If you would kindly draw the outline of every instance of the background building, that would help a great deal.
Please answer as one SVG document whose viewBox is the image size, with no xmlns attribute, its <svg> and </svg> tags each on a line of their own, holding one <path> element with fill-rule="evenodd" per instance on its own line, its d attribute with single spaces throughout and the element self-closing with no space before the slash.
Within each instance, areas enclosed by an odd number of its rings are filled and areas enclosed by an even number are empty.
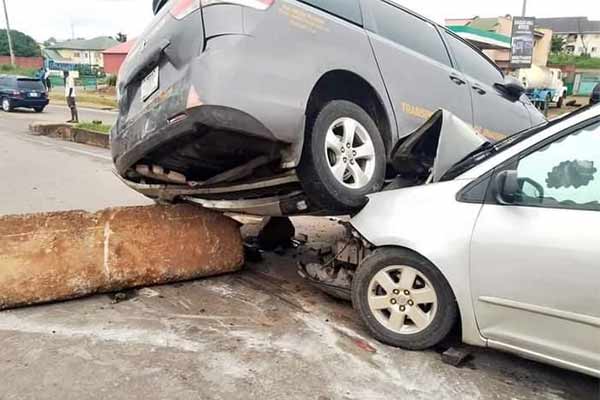
<svg viewBox="0 0 600 400">
<path fill-rule="evenodd" d="M 485 18 L 475 17 L 470 19 L 466 18 L 460 19 L 446 19 L 446 25 L 457 34 L 482 49 L 486 55 L 496 63 L 503 71 L 507 72 L 511 71 L 510 63 L 511 55 L 511 41 L 513 20 L 511 16 L 503 16 L 505 17 Z M 553 32 L 548 29 L 539 29 L 536 23 L 536 29 L 534 33 L 535 42 L 534 46 L 533 65 L 543 66 L 547 65 L 552 42 L 552 38 Z M 507 44 L 507 46 L 491 46 L 487 47 L 478 43 L 477 40 L 471 37 L 470 32 L 474 34 L 478 32 L 478 36 L 485 38 L 486 33 L 497 42 L 501 42 Z"/>
<path fill-rule="evenodd" d="M 104 62 L 104 69 L 107 74 L 117 75 L 128 53 L 132 49 L 137 40 L 133 39 L 131 40 L 117 45 L 106 50 L 102 53 Z"/>
<path fill-rule="evenodd" d="M 554 32 L 554 36 L 559 37 L 565 40 L 565 52 L 578 56 L 587 54 L 593 57 L 600 58 L 600 21 L 591 21 L 586 17 L 566 17 L 562 18 L 540 18 L 536 20 L 536 25 L 540 27 L 549 29 Z"/>
<path fill-rule="evenodd" d="M 97 37 L 89 40 L 80 39 L 70 40 L 57 43 L 46 48 L 46 57 L 53 61 L 55 57 L 60 57 L 60 61 L 56 60 L 57 62 L 75 64 L 103 67 L 104 63 L 102 52 L 120 43 L 111 37 Z"/>
</svg>

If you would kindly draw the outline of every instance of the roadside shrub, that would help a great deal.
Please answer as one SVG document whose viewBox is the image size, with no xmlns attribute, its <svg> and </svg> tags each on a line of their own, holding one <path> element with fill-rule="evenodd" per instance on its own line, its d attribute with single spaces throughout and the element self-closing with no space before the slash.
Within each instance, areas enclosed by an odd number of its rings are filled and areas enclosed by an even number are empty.
<svg viewBox="0 0 600 400">
<path fill-rule="evenodd" d="M 35 76 L 37 70 L 33 68 L 23 68 L 16 66 L 14 67 L 10 64 L 0 64 L 0 74 L 15 75 L 29 76 L 31 77 Z"/>
</svg>

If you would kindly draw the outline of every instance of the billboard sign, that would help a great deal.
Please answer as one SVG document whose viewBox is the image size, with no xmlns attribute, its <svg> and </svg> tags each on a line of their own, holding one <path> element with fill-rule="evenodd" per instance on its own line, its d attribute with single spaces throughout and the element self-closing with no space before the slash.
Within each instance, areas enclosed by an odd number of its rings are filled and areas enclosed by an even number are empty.
<svg viewBox="0 0 600 400">
<path fill-rule="evenodd" d="M 532 64 L 535 41 L 534 37 L 535 23 L 535 18 L 529 17 L 514 17 L 513 20 L 512 39 L 511 62 L 511 67 L 516 69 L 519 68 L 529 68 Z"/>
</svg>

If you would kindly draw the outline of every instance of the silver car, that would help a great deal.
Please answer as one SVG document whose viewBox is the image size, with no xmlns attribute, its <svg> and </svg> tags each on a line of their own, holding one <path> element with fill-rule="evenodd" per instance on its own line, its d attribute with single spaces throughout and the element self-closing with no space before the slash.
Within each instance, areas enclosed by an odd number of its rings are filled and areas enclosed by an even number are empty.
<svg viewBox="0 0 600 400">
<path fill-rule="evenodd" d="M 426 184 L 370 195 L 368 205 L 350 221 L 354 237 L 342 247 L 345 257 L 338 257 L 338 268 L 352 269 L 351 298 L 356 309 L 373 335 L 385 343 L 409 349 L 426 349 L 443 340 L 456 324 L 460 324 L 463 342 L 477 346 L 487 346 L 595 376 L 600 376 L 600 107 L 595 106 L 537 129 L 527 130 L 494 145 L 480 141 L 479 148 L 457 163 L 450 162 L 452 151 L 443 150 L 445 131 L 462 131 L 468 138 L 477 135 L 464 124 L 458 124 L 449 113 L 440 113 L 414 136 L 415 149 L 429 137 L 441 134 L 440 145 L 426 170 Z M 355 260 L 358 266 L 349 266 L 348 260 Z M 400 158 L 410 159 L 405 152 Z"/>
<path fill-rule="evenodd" d="M 448 109 L 485 135 L 497 139 L 543 122 L 543 116 L 530 104 L 519 85 L 505 78 L 497 66 L 478 50 L 444 28 L 389 0 L 154 0 L 156 16 L 129 55 L 119 75 L 119 116 L 111 136 L 111 147 L 117 171 L 130 187 L 150 197 L 164 201 L 187 200 L 215 209 L 274 215 L 313 212 L 347 212 L 363 206 L 366 194 L 378 191 L 383 187 L 393 147 L 439 108 Z"/>
</svg>

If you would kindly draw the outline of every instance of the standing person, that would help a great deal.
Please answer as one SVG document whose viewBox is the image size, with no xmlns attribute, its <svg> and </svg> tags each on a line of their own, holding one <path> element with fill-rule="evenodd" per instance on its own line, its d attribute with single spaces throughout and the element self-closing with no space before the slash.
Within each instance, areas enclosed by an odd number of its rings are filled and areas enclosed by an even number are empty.
<svg viewBox="0 0 600 400">
<path fill-rule="evenodd" d="M 79 123 L 78 117 L 78 113 L 76 105 L 76 95 L 75 80 L 73 75 L 71 72 L 65 71 L 64 75 L 65 77 L 65 93 L 67 104 L 70 109 L 71 113 L 71 120 L 67 121 L 69 123 Z"/>
<path fill-rule="evenodd" d="M 51 85 L 50 76 L 50 71 L 48 70 L 46 70 L 44 76 L 43 81 L 46 87 L 48 93 L 50 93 L 52 84 Z"/>
</svg>

